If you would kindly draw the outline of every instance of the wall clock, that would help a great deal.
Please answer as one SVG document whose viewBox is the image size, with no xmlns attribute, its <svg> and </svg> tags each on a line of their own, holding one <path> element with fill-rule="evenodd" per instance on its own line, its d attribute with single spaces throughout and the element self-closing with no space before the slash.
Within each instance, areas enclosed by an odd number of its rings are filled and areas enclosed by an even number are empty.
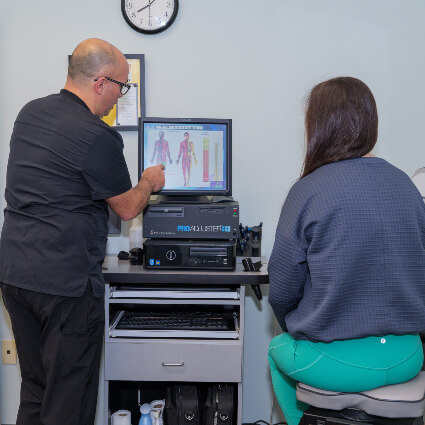
<svg viewBox="0 0 425 425">
<path fill-rule="evenodd" d="M 121 7 L 123 15 L 127 23 L 136 31 L 146 34 L 152 34 L 161 32 L 169 28 L 174 21 L 177 15 L 179 4 L 178 0 L 122 0 Z"/>
</svg>

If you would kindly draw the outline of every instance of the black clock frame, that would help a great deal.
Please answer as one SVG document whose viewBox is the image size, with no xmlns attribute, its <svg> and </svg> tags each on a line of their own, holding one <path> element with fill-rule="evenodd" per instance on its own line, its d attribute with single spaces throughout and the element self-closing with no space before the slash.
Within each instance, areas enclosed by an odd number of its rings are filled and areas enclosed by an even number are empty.
<svg viewBox="0 0 425 425">
<path fill-rule="evenodd" d="M 131 22 L 127 15 L 125 8 L 125 0 L 121 0 L 121 10 L 124 18 L 128 25 L 138 32 L 145 34 L 155 34 L 160 33 L 164 31 L 170 27 L 176 19 L 179 7 L 179 0 L 173 0 L 175 5 L 172 16 L 171 17 L 165 25 L 157 29 L 153 30 L 144 30 L 139 28 Z"/>
</svg>

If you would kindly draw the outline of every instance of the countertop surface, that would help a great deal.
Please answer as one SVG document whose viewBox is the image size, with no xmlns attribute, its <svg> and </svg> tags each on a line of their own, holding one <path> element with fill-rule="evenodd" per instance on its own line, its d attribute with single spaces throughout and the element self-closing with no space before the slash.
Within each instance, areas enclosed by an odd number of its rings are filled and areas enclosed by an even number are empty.
<svg viewBox="0 0 425 425">
<path fill-rule="evenodd" d="M 103 273 L 106 282 L 111 283 L 141 284 L 145 283 L 156 284 L 212 284 L 216 285 L 243 284 L 269 284 L 266 257 L 251 257 L 254 263 L 261 260 L 262 264 L 260 271 L 256 272 L 245 272 L 241 262 L 244 257 L 236 257 L 236 269 L 232 271 L 198 270 L 186 270 L 178 269 L 174 270 L 160 269 L 146 269 L 141 265 L 132 265 L 129 260 L 119 260 L 116 255 L 110 255 L 105 257 L 103 268 Z"/>
</svg>

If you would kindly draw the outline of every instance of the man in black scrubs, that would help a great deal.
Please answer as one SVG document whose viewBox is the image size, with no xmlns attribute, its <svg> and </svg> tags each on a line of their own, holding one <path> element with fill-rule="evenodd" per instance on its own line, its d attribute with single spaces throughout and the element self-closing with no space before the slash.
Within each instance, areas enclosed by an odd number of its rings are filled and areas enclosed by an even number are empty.
<svg viewBox="0 0 425 425">
<path fill-rule="evenodd" d="M 59 93 L 29 102 L 18 114 L 11 137 L 5 195 L 7 203 L 0 243 L 0 281 L 4 303 L 10 315 L 19 357 L 22 377 L 20 405 L 16 425 L 92 425 L 95 417 L 101 351 L 104 327 L 104 282 L 101 270 L 107 238 L 108 204 L 122 219 L 129 220 L 141 213 L 153 191 L 159 190 L 164 184 L 163 164 L 146 169 L 137 185 L 132 187 L 123 152 L 123 142 L 120 134 L 99 119 L 107 114 L 128 89 L 128 63 L 120 51 L 104 40 L 90 39 L 79 44 L 71 56 L 65 88 Z"/>
</svg>

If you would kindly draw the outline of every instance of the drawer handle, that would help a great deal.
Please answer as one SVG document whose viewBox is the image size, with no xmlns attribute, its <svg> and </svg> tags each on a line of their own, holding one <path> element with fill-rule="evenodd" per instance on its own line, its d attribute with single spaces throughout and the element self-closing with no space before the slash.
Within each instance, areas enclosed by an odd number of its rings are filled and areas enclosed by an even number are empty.
<svg viewBox="0 0 425 425">
<path fill-rule="evenodd" d="M 184 362 L 178 363 L 170 363 L 162 362 L 162 366 L 173 366 L 175 367 L 180 366 L 184 366 Z"/>
</svg>

